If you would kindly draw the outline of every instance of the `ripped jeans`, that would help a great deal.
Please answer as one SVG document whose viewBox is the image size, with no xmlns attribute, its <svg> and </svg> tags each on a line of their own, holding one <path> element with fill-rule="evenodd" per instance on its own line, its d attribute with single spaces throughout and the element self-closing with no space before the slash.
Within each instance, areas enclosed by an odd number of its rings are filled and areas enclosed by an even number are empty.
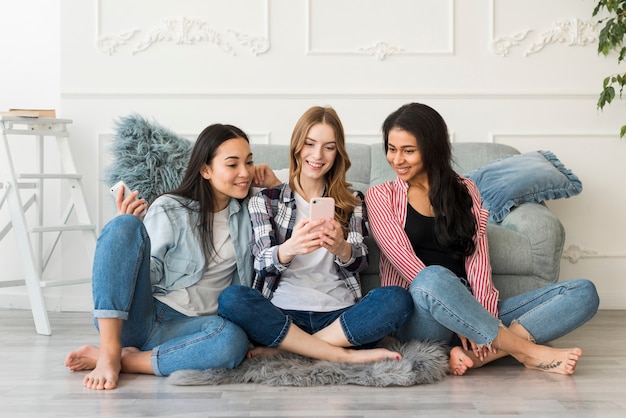
<svg viewBox="0 0 626 418">
<path fill-rule="evenodd" d="M 400 341 L 419 340 L 437 341 L 451 345 L 458 345 L 457 334 L 466 337 L 480 346 L 490 344 L 498 334 L 500 324 L 507 326 L 516 321 L 528 331 L 536 343 L 542 344 L 565 335 L 590 320 L 596 314 L 599 304 L 599 300 L 595 286 L 591 281 L 584 279 L 569 280 L 555 283 L 518 295 L 511 297 L 499 302 L 499 317 L 495 318 L 473 296 L 454 273 L 442 266 L 428 266 L 416 276 L 409 289 L 415 305 L 414 313 L 395 335 Z"/>
</svg>

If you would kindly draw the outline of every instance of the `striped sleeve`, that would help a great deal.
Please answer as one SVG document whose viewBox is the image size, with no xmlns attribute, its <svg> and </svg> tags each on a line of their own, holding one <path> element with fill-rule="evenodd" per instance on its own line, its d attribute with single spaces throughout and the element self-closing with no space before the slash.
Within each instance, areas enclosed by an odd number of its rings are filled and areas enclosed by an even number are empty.
<svg viewBox="0 0 626 418">
<path fill-rule="evenodd" d="M 406 217 L 406 185 L 401 184 L 399 180 L 370 187 L 367 191 L 366 201 L 370 230 L 381 252 L 380 261 L 380 274 L 382 286 L 396 285 L 408 288 L 416 276 L 425 266 L 421 260 L 415 255 L 409 240 L 404 230 L 404 225 Z"/>
</svg>

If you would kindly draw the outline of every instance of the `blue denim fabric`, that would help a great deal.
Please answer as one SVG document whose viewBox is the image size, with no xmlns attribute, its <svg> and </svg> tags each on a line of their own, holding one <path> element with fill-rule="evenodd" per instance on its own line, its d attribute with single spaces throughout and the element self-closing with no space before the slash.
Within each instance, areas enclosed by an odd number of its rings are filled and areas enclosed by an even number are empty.
<svg viewBox="0 0 626 418">
<path fill-rule="evenodd" d="M 284 311 L 274 305 L 257 290 L 241 286 L 231 286 L 223 291 L 219 298 L 219 314 L 244 329 L 251 340 L 259 344 L 271 347 L 278 347 L 284 338 L 292 322 L 306 332 L 312 334 L 326 327 L 339 318 L 345 335 L 350 344 L 357 347 L 374 343 L 397 330 L 406 320 L 413 311 L 413 303 L 409 294 L 405 289 L 397 286 L 382 287 L 372 290 L 358 303 L 350 307 L 332 312 Z"/>
<path fill-rule="evenodd" d="M 415 305 L 415 310 L 412 316 L 395 335 L 402 341 L 408 341 L 413 339 L 438 341 L 448 344 L 454 344 L 457 334 L 467 337 L 480 345 L 489 344 L 496 338 L 500 322 L 508 327 L 517 320 L 534 338 L 537 343 L 544 343 L 565 335 L 583 324 L 594 316 L 599 306 L 599 300 L 595 287 L 592 282 L 582 279 L 559 282 L 499 302 L 499 318 L 495 318 L 481 305 L 452 272 L 442 266 L 429 266 L 421 271 L 414 280 L 409 289 Z"/>
<path fill-rule="evenodd" d="M 582 191 L 582 182 L 571 170 L 567 169 L 557 157 L 549 151 L 535 151 L 506 157 L 474 170 L 464 175 L 476 183 L 483 201 L 483 207 L 490 211 L 490 222 L 500 222 L 505 218 L 512 208 L 526 202 L 541 202 L 545 200 L 565 198 L 577 195 Z"/>
<path fill-rule="evenodd" d="M 574 330 L 593 318 L 599 308 L 599 298 L 595 286 L 591 281 L 584 279 L 574 279 L 555 283 L 526 293 L 505 299 L 499 305 L 499 316 L 504 325 L 508 326 L 515 321 L 520 323 L 534 338 L 537 343 L 542 344 L 556 339 Z"/>
<path fill-rule="evenodd" d="M 208 316 L 189 317 L 174 310 L 153 298 L 150 280 L 150 240 L 143 224 L 136 216 L 122 215 L 114 218 L 102 230 L 97 243 L 93 269 L 92 288 L 94 304 L 93 315 L 97 327 L 97 318 L 116 318 L 124 320 L 121 339 L 122 347 L 133 346 L 143 351 L 152 350 L 152 366 L 154 374 L 166 376 L 177 370 L 184 369 L 233 368 L 242 362 L 248 349 L 248 340 L 242 329 L 216 315 Z"/>
</svg>

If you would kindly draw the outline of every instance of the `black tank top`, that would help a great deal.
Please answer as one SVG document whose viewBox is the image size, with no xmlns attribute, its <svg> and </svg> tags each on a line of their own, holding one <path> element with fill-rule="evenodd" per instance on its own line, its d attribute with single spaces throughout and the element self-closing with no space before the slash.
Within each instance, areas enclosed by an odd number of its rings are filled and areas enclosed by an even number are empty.
<svg viewBox="0 0 626 418">
<path fill-rule="evenodd" d="M 439 265 L 447 268 L 453 272 L 463 283 L 469 290 L 469 285 L 466 279 L 467 275 L 466 272 L 464 259 L 451 256 L 450 252 L 441 247 L 435 239 L 435 221 L 434 217 L 425 216 L 416 211 L 411 205 L 407 203 L 407 216 L 405 226 L 405 231 L 415 254 L 426 266 Z"/>
</svg>

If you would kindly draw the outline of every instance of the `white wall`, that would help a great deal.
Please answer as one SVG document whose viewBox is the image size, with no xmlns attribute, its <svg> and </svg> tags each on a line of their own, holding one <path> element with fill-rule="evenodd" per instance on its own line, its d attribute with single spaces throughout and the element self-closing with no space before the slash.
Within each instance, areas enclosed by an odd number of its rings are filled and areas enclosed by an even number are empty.
<svg viewBox="0 0 626 418">
<path fill-rule="evenodd" d="M 60 92 L 60 0 L 21 0 L 19 1 L 2 1 L 0 8 L 0 39 L 2 39 L 2 55 L 0 67 L 0 112 L 13 108 L 42 109 L 59 109 L 61 101 Z M 22 270 L 14 236 L 11 231 L 0 243 L 0 280 L 4 281 L 22 279 Z M 0 289 L 0 307 L 29 308 L 29 303 L 24 287 Z M 49 298 L 54 296 L 55 301 L 49 300 L 48 309 L 61 310 L 60 293 L 59 289 L 51 289 L 46 292 Z M 8 211 L 5 205 L 0 212 L 0 227 L 4 227 L 9 221 Z M 27 152 L 33 148 L 25 148 L 22 155 L 29 156 Z M 0 167 L 0 176 L 5 171 L 5 167 Z M 59 208 L 53 208 L 57 213 Z"/>
<path fill-rule="evenodd" d="M 438 109 L 448 122 L 454 141 L 490 141 L 510 144 L 523 151 L 550 149 L 583 180 L 584 190 L 578 197 L 548 203 L 564 223 L 567 233 L 561 278 L 586 277 L 596 282 L 604 308 L 626 308 L 623 274 L 626 269 L 626 223 L 621 219 L 626 195 L 618 170 L 626 156 L 626 141 L 618 138 L 619 127 L 624 123 L 624 103 L 616 103 L 602 113 L 595 108 L 603 77 L 616 71 L 615 59 L 606 59 L 596 54 L 597 30 L 590 22 L 593 0 L 540 0 L 308 0 L 181 0 L 174 2 L 103 0 L 60 0 L 60 117 L 73 119 L 72 141 L 79 169 L 83 174 L 92 215 L 101 227 L 113 214 L 110 198 L 100 179 L 108 160 L 106 150 L 114 119 L 134 111 L 154 119 L 181 134 L 194 136 L 207 125 L 217 121 L 239 125 L 259 141 L 287 143 L 296 118 L 311 104 L 330 104 L 339 111 L 350 141 L 378 142 L 381 122 L 389 112 L 408 101 L 421 101 Z M 83 285 L 47 293 L 51 305 L 60 309 L 89 309 L 89 287 Z M 73 243 L 65 243 L 64 272 L 72 273 Z M 0 292 L 0 306 L 17 304 L 16 290 L 4 298 Z M 0 254 L 2 265 L 14 265 L 16 259 Z M 15 30 L 30 33 L 22 23 Z"/>
</svg>

